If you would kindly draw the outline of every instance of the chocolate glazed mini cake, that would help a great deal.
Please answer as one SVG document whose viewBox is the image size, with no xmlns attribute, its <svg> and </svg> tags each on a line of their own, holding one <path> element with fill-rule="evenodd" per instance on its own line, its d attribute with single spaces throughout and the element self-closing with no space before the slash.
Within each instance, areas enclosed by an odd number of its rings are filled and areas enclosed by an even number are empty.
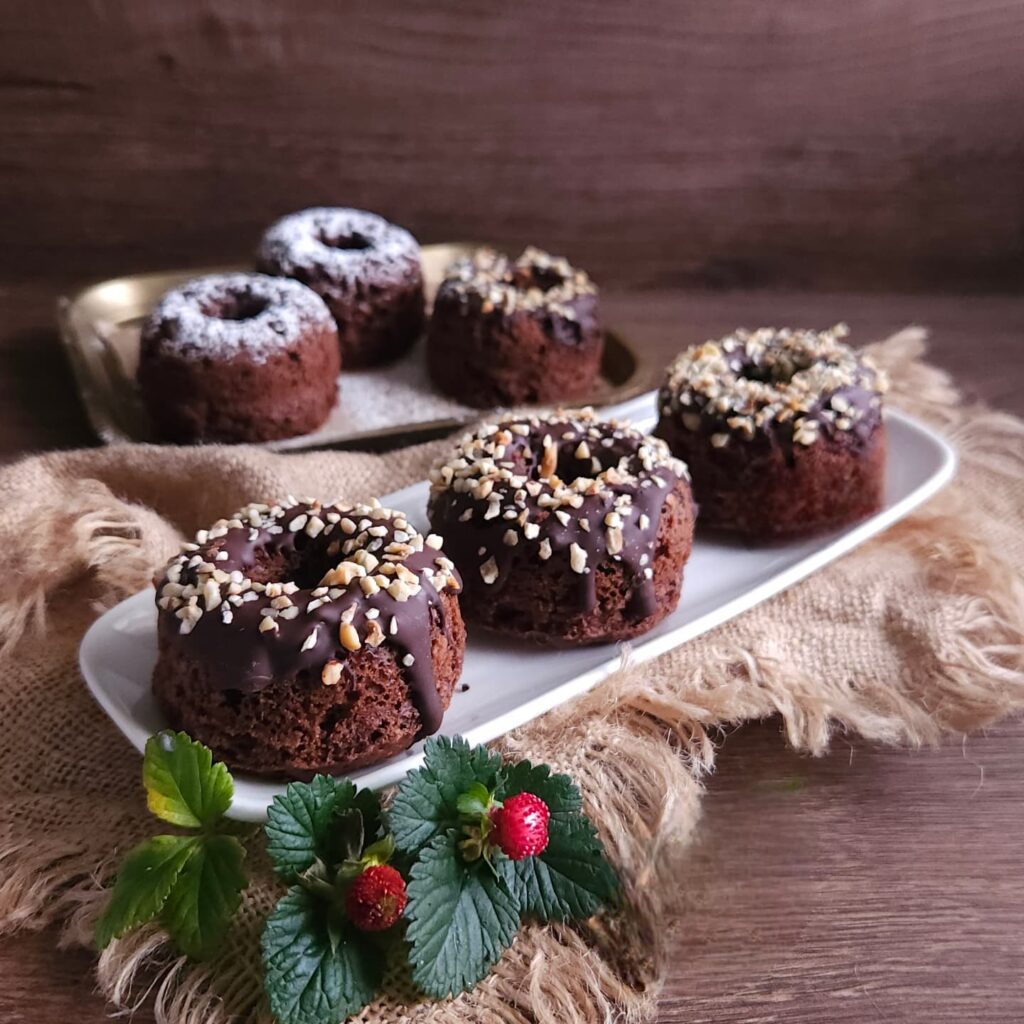
<svg viewBox="0 0 1024 1024">
<path fill-rule="evenodd" d="M 603 339 L 597 320 L 597 290 L 587 275 L 564 260 L 529 247 L 515 263 L 489 249 L 482 249 L 453 263 L 438 291 L 428 332 L 427 349 L 428 370 L 437 388 L 467 404 L 481 408 L 500 406 L 568 401 L 592 394 L 601 363 Z"/>
<path fill-rule="evenodd" d="M 339 365 L 336 330 L 328 309 L 315 293 L 297 282 L 255 274 L 236 273 L 201 276 L 167 293 L 142 325 L 137 376 L 141 397 L 158 438 L 176 443 L 265 441 L 308 433 L 321 425 L 336 402 Z"/>
<path fill-rule="evenodd" d="M 343 208 L 312 208 L 283 217 L 266 231 L 258 251 L 258 268 L 268 273 L 294 278 L 309 286 L 324 299 L 337 323 L 342 364 L 346 370 L 376 365 L 395 359 L 411 348 L 422 332 L 424 321 L 424 295 L 419 245 L 409 232 L 370 212 Z"/>
<path fill-rule="evenodd" d="M 207 745 L 233 768 L 261 774 L 305 778 L 317 772 L 339 773 L 371 764 L 404 750 L 417 738 L 437 732 L 462 668 L 465 634 L 457 598 L 461 583 L 437 536 L 420 536 L 402 514 L 376 505 L 345 507 L 289 498 L 277 506 L 254 504 L 198 533 L 157 582 L 159 656 L 153 678 L 154 694 L 172 723 Z"/>
<path fill-rule="evenodd" d="M 848 333 L 844 324 L 827 331 L 761 329 L 752 332 L 739 330 L 724 339 L 688 349 L 671 364 L 659 396 L 660 420 L 655 431 L 690 468 L 702 524 L 757 539 L 783 538 L 834 529 L 861 519 L 879 510 L 883 497 L 886 440 L 881 406 L 886 380 L 870 361 L 839 341 Z"/>
<path fill-rule="evenodd" d="M 434 529 L 446 531 L 446 546 L 464 578 L 463 610 L 473 621 L 497 630 L 541 641 L 578 644 L 623 640 L 646 632 L 676 607 L 693 536 L 694 512 L 686 468 L 661 442 L 621 423 L 598 421 L 590 410 L 557 413 L 549 419 L 512 420 L 465 437 L 431 472 L 430 520 Z"/>
</svg>

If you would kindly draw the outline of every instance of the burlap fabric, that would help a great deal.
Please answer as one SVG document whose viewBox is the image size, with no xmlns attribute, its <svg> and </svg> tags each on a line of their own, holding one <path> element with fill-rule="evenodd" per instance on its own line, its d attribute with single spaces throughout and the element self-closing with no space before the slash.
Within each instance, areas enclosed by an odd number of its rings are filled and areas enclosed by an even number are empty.
<svg viewBox="0 0 1024 1024">
<path fill-rule="evenodd" d="M 958 481 L 919 513 L 832 567 L 720 629 L 639 669 L 626 668 L 591 694 L 502 739 L 502 750 L 550 762 L 576 777 L 628 890 L 627 910 L 574 926 L 535 927 L 524 931 L 491 976 L 472 993 L 440 1004 L 410 1003 L 399 985 L 361 1016 L 366 1022 L 589 1022 L 651 1015 L 663 973 L 668 927 L 679 907 L 678 863 L 698 819 L 702 774 L 713 767 L 718 726 L 779 714 L 791 744 L 820 754 L 837 728 L 887 743 L 930 744 L 945 732 L 974 730 L 1024 705 L 1024 422 L 980 408 L 962 409 L 946 377 L 921 362 L 921 331 L 908 331 L 874 348 L 894 378 L 893 402 L 940 425 L 960 451 Z M 5 662 L 0 678 L 0 928 L 9 933 L 59 922 L 67 943 L 88 943 L 112 861 L 153 829 L 140 791 L 140 759 L 89 698 L 75 666 L 79 637 L 102 607 L 140 588 L 185 534 L 249 501 L 295 492 L 363 499 L 418 480 L 439 448 L 432 444 L 383 456 L 325 453 L 279 456 L 244 448 L 179 449 L 130 446 L 36 456 L 0 471 L 0 546 L 6 562 L 0 617 Z M 173 1023 L 259 1018 L 263 1011 L 257 944 L 263 916 L 279 894 L 257 839 L 249 838 L 250 887 L 224 953 L 210 966 L 190 967 L 170 954 L 155 931 L 147 928 L 115 944 L 98 960 L 98 984 L 113 1004 L 131 1004 L 155 978 L 157 1019 Z"/>
</svg>

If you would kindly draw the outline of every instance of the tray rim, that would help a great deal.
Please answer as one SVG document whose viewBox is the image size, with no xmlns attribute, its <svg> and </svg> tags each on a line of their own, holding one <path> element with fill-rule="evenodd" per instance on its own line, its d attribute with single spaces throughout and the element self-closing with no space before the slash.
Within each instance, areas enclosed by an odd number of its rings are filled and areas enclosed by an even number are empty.
<svg viewBox="0 0 1024 1024">
<path fill-rule="evenodd" d="M 886 409 L 885 419 L 898 421 L 933 445 L 938 455 L 938 469 L 883 511 L 845 530 L 775 574 L 693 620 L 660 636 L 609 646 L 608 657 L 595 666 L 463 733 L 469 743 L 486 743 L 593 688 L 628 660 L 639 665 L 667 652 L 728 621 L 813 574 L 895 524 L 942 489 L 954 476 L 958 459 L 952 446 L 933 428 L 898 410 Z M 123 713 L 98 680 L 92 678 L 89 668 L 90 652 L 109 624 L 125 613 L 128 603 L 152 602 L 152 587 L 129 596 L 98 618 L 84 634 L 79 651 L 79 667 L 90 693 L 126 739 L 142 753 L 147 736 L 137 720 Z M 353 776 L 361 785 L 378 788 L 393 784 L 422 763 L 423 753 L 410 753 L 358 772 Z M 233 804 L 228 816 L 247 821 L 264 821 L 267 805 L 251 800 Z M 614 408 L 614 415 L 624 417 L 656 393 L 648 392 Z M 400 506 L 406 493 L 424 483 L 420 480 L 381 498 Z M 242 774 L 244 780 L 283 788 L 285 784 L 252 779 Z"/>
<path fill-rule="evenodd" d="M 93 293 L 105 288 L 136 285 L 143 281 L 177 278 L 183 280 L 201 275 L 254 270 L 251 264 L 237 262 L 205 266 L 179 267 L 128 274 L 92 281 L 58 296 L 56 304 L 58 331 L 90 426 L 102 444 L 166 444 L 162 442 L 140 438 L 131 425 L 133 408 L 116 394 L 126 384 L 118 366 L 114 368 L 106 340 L 96 331 L 94 318 L 86 316 L 83 307 Z M 411 444 L 466 427 L 501 410 L 494 408 L 474 410 L 462 416 L 448 416 L 353 432 L 340 437 L 320 438 L 313 434 L 267 442 L 251 442 L 250 446 L 283 453 L 351 448 L 362 444 L 393 440 L 396 444 Z M 614 392 L 595 401 L 582 400 L 577 403 L 603 409 L 641 396 L 653 383 L 654 368 L 644 353 L 612 325 L 604 328 L 605 337 L 627 352 L 633 361 L 633 372 Z M 459 250 L 486 244 L 456 241 L 424 244 L 420 250 L 427 255 L 444 249 Z M 85 349 L 95 345 L 98 354 L 91 360 Z M 109 364 L 101 376 L 93 365 Z"/>
</svg>

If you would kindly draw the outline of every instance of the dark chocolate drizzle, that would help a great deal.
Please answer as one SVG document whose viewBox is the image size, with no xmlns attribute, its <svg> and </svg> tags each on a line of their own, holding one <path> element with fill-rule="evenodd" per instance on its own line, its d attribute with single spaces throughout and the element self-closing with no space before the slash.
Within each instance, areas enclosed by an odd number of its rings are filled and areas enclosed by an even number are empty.
<svg viewBox="0 0 1024 1024">
<path fill-rule="evenodd" d="M 400 530 L 404 515 L 362 505 L 350 508 L 292 500 L 261 515 L 259 527 L 243 522 L 244 514 L 199 535 L 201 539 L 170 564 L 168 577 L 159 583 L 160 627 L 162 635 L 202 658 L 219 688 L 249 693 L 264 688 L 279 678 L 310 669 L 311 685 L 321 685 L 321 669 L 330 660 L 344 661 L 350 653 L 338 637 L 342 622 L 349 622 L 365 647 L 377 624 L 384 633 L 378 649 L 391 652 L 408 683 L 410 699 L 420 715 L 422 736 L 438 730 L 443 712 L 435 681 L 431 648 L 431 624 L 435 621 L 448 632 L 443 599 L 431 579 L 443 580 L 441 589 L 453 592 L 462 587 L 454 568 L 440 549 L 429 544 L 410 526 Z M 367 595 L 358 577 L 329 586 L 320 583 L 326 574 L 362 551 L 409 570 L 420 583 L 405 587 L 407 600 L 397 600 L 386 588 Z M 227 575 L 228 582 L 213 580 L 220 600 L 202 612 L 189 629 L 183 614 L 183 599 L 203 610 L 203 582 L 212 580 L 206 567 Z M 315 515 L 322 520 L 336 515 L 355 524 L 355 530 L 347 534 L 340 523 L 327 522 L 316 536 L 288 525 Z M 259 630 L 262 619 L 283 595 L 290 602 L 273 617 L 277 629 Z M 293 617 L 281 617 L 287 607 L 299 609 Z M 229 595 L 232 586 L 246 586 L 241 594 Z M 270 582 L 270 591 L 254 592 L 252 582 L 259 588 Z M 184 587 L 185 599 L 172 596 L 178 587 Z M 277 593 L 286 580 L 291 594 Z"/>
<path fill-rule="evenodd" d="M 465 577 L 481 576 L 498 596 L 511 577 L 511 568 L 527 559 L 557 560 L 578 579 L 577 609 L 586 613 L 596 608 L 596 575 L 603 564 L 624 564 L 634 587 L 628 611 L 639 620 L 655 612 L 657 605 L 652 568 L 661 513 L 667 497 L 680 480 L 688 480 L 685 465 L 670 455 L 664 443 L 623 424 L 598 421 L 589 410 L 557 413 L 552 419 L 511 420 L 464 438 L 451 458 L 433 469 L 429 516 L 434 529 L 445 528 L 447 550 Z M 544 457 L 548 438 L 556 451 Z"/>
</svg>

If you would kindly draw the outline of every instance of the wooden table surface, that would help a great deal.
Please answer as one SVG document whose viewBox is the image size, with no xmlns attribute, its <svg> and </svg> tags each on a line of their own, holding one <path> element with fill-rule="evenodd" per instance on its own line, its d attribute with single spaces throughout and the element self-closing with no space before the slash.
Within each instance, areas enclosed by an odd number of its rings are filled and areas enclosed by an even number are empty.
<svg viewBox="0 0 1024 1024">
<path fill-rule="evenodd" d="M 708 781 L 704 821 L 681 884 L 690 904 L 674 944 L 675 957 L 662 1000 L 661 1023 L 732 1022 L 942 1022 L 1008 1024 L 1024 1019 L 1024 725 L 1008 722 L 984 735 L 952 739 L 939 751 L 907 752 L 840 740 L 825 759 L 800 757 L 787 749 L 775 721 L 738 728 L 724 739 L 717 774 Z M 967 392 L 1024 415 L 1024 298 L 996 297 L 658 292 L 608 297 L 607 317 L 635 337 L 653 359 L 661 362 L 682 345 L 745 323 L 825 325 L 846 318 L 857 340 L 873 339 L 912 322 L 933 328 L 933 359 L 955 371 Z M 89 444 L 91 439 L 52 328 L 53 284 L 0 286 L 0 458 L 30 450 Z M 93 990 L 89 952 L 55 950 L 53 932 L 15 935 L 0 942 L 0 1023 L 100 1022 L 105 1006 Z"/>
</svg>

